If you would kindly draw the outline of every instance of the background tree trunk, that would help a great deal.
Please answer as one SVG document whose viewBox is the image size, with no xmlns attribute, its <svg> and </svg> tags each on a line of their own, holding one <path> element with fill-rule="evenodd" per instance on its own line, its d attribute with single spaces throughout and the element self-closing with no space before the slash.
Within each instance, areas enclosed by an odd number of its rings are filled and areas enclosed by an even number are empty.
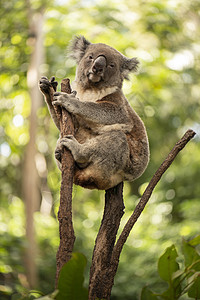
<svg viewBox="0 0 200 300">
<path fill-rule="evenodd" d="M 26 148 L 24 163 L 23 181 L 22 184 L 26 214 L 26 231 L 27 243 L 25 259 L 27 278 L 31 288 L 36 286 L 37 282 L 37 274 L 35 258 L 36 258 L 36 245 L 34 227 L 34 212 L 39 205 L 40 197 L 38 186 L 38 174 L 36 169 L 35 158 L 36 152 L 37 152 L 35 143 L 37 127 L 37 111 L 41 104 L 41 94 L 38 88 L 38 81 L 40 76 L 39 72 L 39 68 L 43 61 L 43 37 L 42 33 L 43 23 L 43 12 L 38 13 L 34 13 L 31 8 L 31 4 L 27 0 L 28 8 L 28 15 L 30 27 L 30 37 L 28 41 L 31 44 L 32 50 L 27 76 L 27 80 L 31 101 L 31 110 L 29 122 L 29 134 L 30 138 Z"/>
</svg>

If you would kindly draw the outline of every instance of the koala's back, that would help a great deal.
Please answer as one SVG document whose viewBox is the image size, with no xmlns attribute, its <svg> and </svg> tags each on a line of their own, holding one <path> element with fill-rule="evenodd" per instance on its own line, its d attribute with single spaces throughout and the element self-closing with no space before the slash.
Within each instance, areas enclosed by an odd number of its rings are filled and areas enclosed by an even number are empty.
<svg viewBox="0 0 200 300">
<path fill-rule="evenodd" d="M 142 121 L 135 111 L 134 111 L 121 91 L 107 96 L 100 100 L 95 101 L 96 103 L 107 102 L 113 102 L 125 112 L 126 117 L 125 124 L 116 123 L 114 122 L 108 125 L 97 124 L 94 122 L 89 122 L 85 121 L 81 118 L 77 117 L 77 126 L 75 136 L 79 143 L 83 144 L 88 143 L 88 147 L 91 147 L 92 141 L 98 137 L 98 146 L 97 152 L 102 150 L 102 153 L 96 155 L 99 157 L 107 157 L 103 159 L 103 164 L 100 164 L 98 160 L 94 159 L 91 159 L 92 162 L 86 167 L 82 168 L 76 164 L 74 183 L 87 188 L 108 189 L 113 186 L 124 180 L 132 181 L 140 176 L 145 170 L 149 160 L 149 148 L 148 139 L 144 125 Z M 113 160 L 118 160 L 118 169 L 113 167 L 114 163 Z M 117 157 L 116 152 L 121 158 Z"/>
</svg>

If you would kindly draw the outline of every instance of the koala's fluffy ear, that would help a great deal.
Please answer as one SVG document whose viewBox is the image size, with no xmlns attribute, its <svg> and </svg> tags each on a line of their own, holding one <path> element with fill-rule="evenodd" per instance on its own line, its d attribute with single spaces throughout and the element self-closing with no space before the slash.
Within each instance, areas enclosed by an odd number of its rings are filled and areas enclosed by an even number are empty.
<svg viewBox="0 0 200 300">
<path fill-rule="evenodd" d="M 136 72 L 138 70 L 139 62 L 137 58 L 128 59 L 127 57 L 124 57 L 123 62 L 121 69 L 122 74 L 125 79 L 129 79 L 128 76 L 129 73 L 132 72 Z"/>
<path fill-rule="evenodd" d="M 75 36 L 73 40 L 71 42 L 70 47 L 69 45 L 68 50 L 70 57 L 72 57 L 78 64 L 84 55 L 87 48 L 91 43 L 83 36 Z"/>
</svg>

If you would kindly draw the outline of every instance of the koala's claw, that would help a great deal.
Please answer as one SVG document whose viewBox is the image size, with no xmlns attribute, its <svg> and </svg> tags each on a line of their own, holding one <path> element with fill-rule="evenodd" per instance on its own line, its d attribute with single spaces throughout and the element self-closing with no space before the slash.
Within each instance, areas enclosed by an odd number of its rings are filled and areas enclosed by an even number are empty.
<svg viewBox="0 0 200 300">
<path fill-rule="evenodd" d="M 64 136 L 65 137 L 61 140 L 66 139 L 75 139 L 73 135 L 68 135 Z"/>
<path fill-rule="evenodd" d="M 57 159 L 60 163 L 61 161 L 61 149 L 56 149 L 55 151 L 55 155 L 56 161 Z"/>
<path fill-rule="evenodd" d="M 55 98 L 55 97 L 54 95 L 53 104 L 53 105 L 58 106 L 62 106 L 63 101 L 61 99 Z"/>
<path fill-rule="evenodd" d="M 54 97 L 61 96 L 63 94 L 60 92 L 55 92 L 54 95 Z"/>
<path fill-rule="evenodd" d="M 54 87 L 53 88 L 55 92 L 58 84 L 55 80 L 55 77 L 51 77 L 50 82 L 49 79 L 46 77 L 44 76 L 43 75 L 39 81 L 39 86 L 41 91 L 45 94 L 49 94 L 50 87 Z"/>
<path fill-rule="evenodd" d="M 65 101 L 64 97 L 62 97 L 63 94 L 68 95 L 65 93 L 59 92 L 55 92 L 57 93 L 54 93 L 53 101 L 53 105 L 59 106 L 63 106 L 63 104 Z"/>
<path fill-rule="evenodd" d="M 45 94 L 48 94 L 49 93 L 49 89 L 51 85 L 48 79 L 48 78 L 43 76 L 39 81 L 39 87 L 41 91 Z"/>
<path fill-rule="evenodd" d="M 72 141 L 77 142 L 77 141 L 73 135 L 66 135 L 65 137 L 60 140 L 60 144 L 63 145 L 65 145 L 68 141 Z"/>
<path fill-rule="evenodd" d="M 58 83 L 59 82 L 55 81 L 55 77 L 53 75 L 50 80 L 51 84 L 51 85 L 53 88 L 55 92 L 56 92 L 58 84 Z"/>
<path fill-rule="evenodd" d="M 69 149 L 70 150 L 71 150 L 77 146 L 78 144 L 78 143 L 76 139 L 73 135 L 68 135 L 64 137 L 65 138 L 60 139 L 60 145 L 63 147 L 65 147 Z"/>
</svg>

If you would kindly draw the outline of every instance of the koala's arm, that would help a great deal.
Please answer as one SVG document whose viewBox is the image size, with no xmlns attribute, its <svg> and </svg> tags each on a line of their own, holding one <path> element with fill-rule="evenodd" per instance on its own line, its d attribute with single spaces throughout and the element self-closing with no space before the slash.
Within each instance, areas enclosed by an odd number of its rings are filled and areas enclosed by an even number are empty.
<svg viewBox="0 0 200 300">
<path fill-rule="evenodd" d="M 77 115 L 88 121 L 104 125 L 109 125 L 117 123 L 126 124 L 128 121 L 128 117 L 126 112 L 123 108 L 116 104 L 112 102 L 107 101 L 97 102 L 93 102 L 81 101 L 74 96 L 74 94 L 56 93 L 54 95 L 54 105 L 59 105 L 63 107 L 72 114 Z"/>
<path fill-rule="evenodd" d="M 39 81 L 39 87 L 41 91 L 45 98 L 45 100 L 47 104 L 49 111 L 54 122 L 58 129 L 60 130 L 60 120 L 58 119 L 53 105 L 52 106 L 53 100 L 53 94 L 54 94 L 51 88 L 52 86 L 55 92 L 58 84 L 55 80 L 55 77 L 52 77 L 50 80 L 50 82 L 47 77 L 41 77 L 41 79 Z"/>
</svg>

